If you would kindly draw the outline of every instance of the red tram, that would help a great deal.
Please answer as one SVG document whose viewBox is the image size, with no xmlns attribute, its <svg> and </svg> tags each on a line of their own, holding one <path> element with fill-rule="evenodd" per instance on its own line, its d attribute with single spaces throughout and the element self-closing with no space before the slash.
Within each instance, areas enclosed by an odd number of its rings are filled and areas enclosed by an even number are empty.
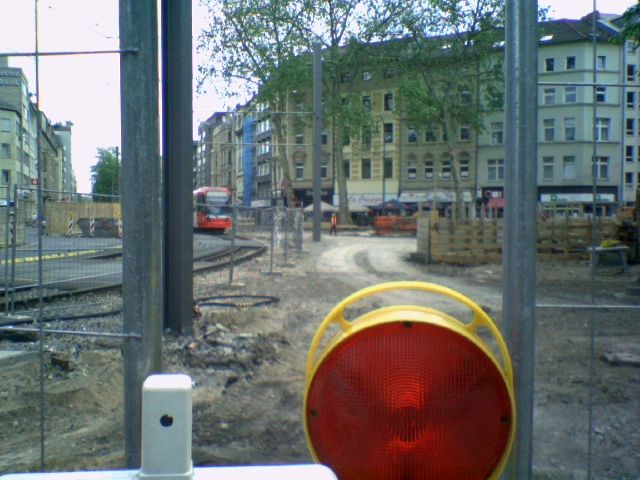
<svg viewBox="0 0 640 480">
<path fill-rule="evenodd" d="M 194 204 L 193 222 L 194 230 L 199 231 L 209 231 L 216 234 L 220 234 L 224 233 L 226 229 L 230 228 L 232 215 L 231 206 L 231 194 L 228 189 L 221 187 L 201 187 L 193 192 Z"/>
</svg>

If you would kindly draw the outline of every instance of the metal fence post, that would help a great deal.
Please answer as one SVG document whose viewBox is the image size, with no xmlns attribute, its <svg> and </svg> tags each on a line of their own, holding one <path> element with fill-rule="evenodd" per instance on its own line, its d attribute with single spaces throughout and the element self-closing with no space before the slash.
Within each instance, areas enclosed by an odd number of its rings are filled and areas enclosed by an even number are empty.
<svg viewBox="0 0 640 480">
<path fill-rule="evenodd" d="M 284 262 L 286 265 L 288 258 L 288 237 L 289 219 L 289 215 L 290 211 L 287 207 L 287 209 L 285 209 L 284 219 L 285 223 L 284 228 L 285 233 L 284 231 L 285 236 L 284 241 Z"/>
<path fill-rule="evenodd" d="M 5 288 L 5 315 L 9 315 L 9 301 L 8 288 L 5 286 L 8 285 L 9 271 L 9 247 L 8 249 L 9 241 L 9 229 L 10 231 L 9 222 L 10 222 L 9 215 L 10 204 L 9 201 L 9 190 L 7 186 L 6 202 L 5 219 L 5 237 L 4 241 L 5 245 L 4 254 L 5 260 L 5 282 L 4 280 Z"/>
<path fill-rule="evenodd" d="M 234 261 L 235 239 L 236 235 L 237 223 L 237 206 L 234 204 L 232 207 L 231 243 L 230 263 L 229 274 L 229 285 L 233 284 Z"/>
<path fill-rule="evenodd" d="M 270 273 L 273 273 L 274 249 L 275 247 L 274 241 L 275 235 L 275 230 L 277 211 L 277 207 L 274 207 L 270 210 L 272 210 L 271 236 L 271 241 L 270 264 Z"/>
</svg>

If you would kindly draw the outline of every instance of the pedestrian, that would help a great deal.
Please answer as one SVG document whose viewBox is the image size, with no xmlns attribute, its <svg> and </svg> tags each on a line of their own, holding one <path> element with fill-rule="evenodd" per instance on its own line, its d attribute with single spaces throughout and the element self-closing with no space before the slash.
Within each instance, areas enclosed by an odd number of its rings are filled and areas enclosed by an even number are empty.
<svg viewBox="0 0 640 480">
<path fill-rule="evenodd" d="M 333 234 L 337 236 L 337 217 L 335 213 L 333 213 L 331 217 L 330 237 L 332 233 Z"/>
</svg>

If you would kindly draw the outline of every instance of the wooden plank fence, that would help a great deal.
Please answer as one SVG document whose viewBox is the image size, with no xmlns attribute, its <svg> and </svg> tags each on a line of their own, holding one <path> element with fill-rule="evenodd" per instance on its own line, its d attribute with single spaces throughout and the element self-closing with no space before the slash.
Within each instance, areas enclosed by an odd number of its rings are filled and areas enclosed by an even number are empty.
<svg viewBox="0 0 640 480">
<path fill-rule="evenodd" d="M 436 218 L 423 215 L 418 220 L 418 237 L 416 257 L 429 262 L 439 262 L 461 264 L 470 264 L 493 263 L 501 261 L 504 230 L 503 218 L 468 219 L 464 220 Z M 539 219 L 537 223 L 537 255 L 571 256 L 587 258 L 586 248 L 592 245 L 592 224 L 590 218 L 565 216 L 548 219 Z M 617 239 L 619 235 L 619 226 L 614 217 L 596 217 L 596 246 L 606 239 Z"/>
</svg>

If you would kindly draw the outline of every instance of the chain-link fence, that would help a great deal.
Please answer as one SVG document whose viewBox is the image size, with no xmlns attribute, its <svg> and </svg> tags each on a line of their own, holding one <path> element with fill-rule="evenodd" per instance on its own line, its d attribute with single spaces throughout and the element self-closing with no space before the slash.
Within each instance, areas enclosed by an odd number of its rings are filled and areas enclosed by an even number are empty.
<svg viewBox="0 0 640 480">
<path fill-rule="evenodd" d="M 41 192 L 41 201 L 37 200 L 39 191 L 29 188 L 22 188 L 13 195 L 7 195 L 6 205 L 0 213 L 0 235 L 4 248 L 3 254 L 4 271 L 0 272 L 3 291 L 3 310 L 5 314 L 14 313 L 16 301 L 37 297 L 42 294 L 47 296 L 89 288 L 109 287 L 121 283 L 121 266 L 111 260 L 121 254 L 122 244 L 122 219 L 119 197 L 80 195 L 70 192 Z"/>
<path fill-rule="evenodd" d="M 96 441 L 97 432 L 86 422 L 86 412 L 109 405 L 111 410 L 102 412 L 119 431 L 111 434 L 121 435 L 124 418 L 118 405 L 122 405 L 123 392 L 118 371 L 124 361 L 120 353 L 123 338 L 122 297 L 122 255 L 123 225 L 119 198 L 56 192 L 43 192 L 39 203 L 37 190 L 23 189 L 22 194 L 9 193 L 6 205 L 0 212 L 0 237 L 4 238 L 1 253 L 5 269 L 1 271 L 3 316 L 0 320 L 0 350 L 37 356 L 38 362 L 17 371 L 18 382 L 24 382 L 40 368 L 43 374 L 39 388 L 35 377 L 24 389 L 32 398 L 25 404 L 21 393 L 5 396 L 7 409 L 15 412 L 30 411 L 31 423 L 13 435 L 1 434 L 0 441 L 6 448 L 0 454 L 0 467 L 15 471 L 37 469 L 38 454 L 37 427 L 41 423 L 42 467 L 46 470 L 55 469 L 56 447 L 51 442 L 69 430 L 67 423 L 57 420 L 65 417 L 80 430 L 77 441 L 88 446 Z M 194 302 L 197 295 L 215 295 L 221 285 L 215 279 L 232 280 L 234 269 L 239 277 L 277 273 L 288 264 L 295 250 L 301 250 L 303 241 L 303 216 L 301 210 L 274 208 L 253 209 L 233 206 L 227 209 L 233 223 L 223 234 L 201 231 L 194 233 L 194 265 L 198 265 L 199 257 L 205 258 L 234 251 L 234 247 L 259 252 L 259 261 L 239 264 L 240 255 L 216 266 L 214 281 L 196 282 L 198 290 L 193 292 Z M 79 375 L 91 377 L 97 371 L 102 372 L 101 378 L 111 386 L 99 400 L 100 407 L 85 399 L 75 399 L 73 410 L 61 415 L 58 403 L 51 404 L 51 392 L 67 388 L 74 377 Z M 21 448 L 28 461 L 14 460 Z M 87 384 L 82 389 L 94 390 Z M 0 368 L 0 380 L 5 373 Z"/>
</svg>

